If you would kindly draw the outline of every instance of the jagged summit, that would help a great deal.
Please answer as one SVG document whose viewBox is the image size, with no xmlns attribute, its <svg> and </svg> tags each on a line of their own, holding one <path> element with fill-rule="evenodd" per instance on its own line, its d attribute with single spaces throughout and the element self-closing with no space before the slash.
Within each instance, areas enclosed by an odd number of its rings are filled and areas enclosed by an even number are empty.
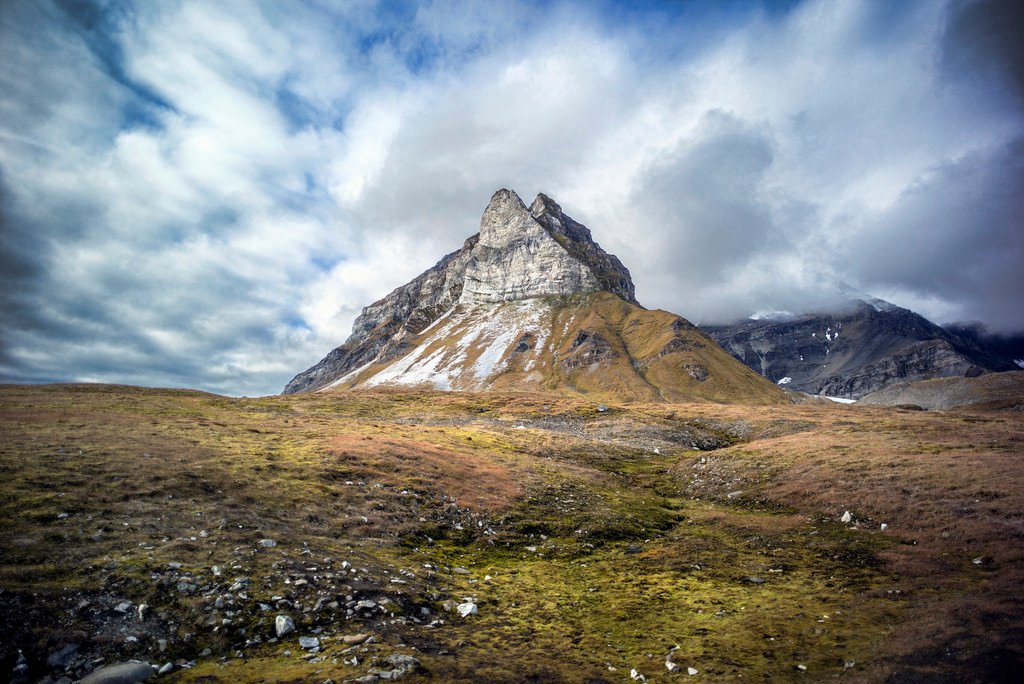
<svg viewBox="0 0 1024 684">
<path fill-rule="evenodd" d="M 503 188 L 493 195 L 482 217 L 478 242 L 470 255 L 460 302 L 469 304 L 492 303 L 552 295 L 565 295 L 606 290 L 635 304 L 634 288 L 628 271 L 615 256 L 608 254 L 593 240 L 589 230 L 562 213 L 560 205 L 541 193 L 528 209 L 515 192 Z"/>
<path fill-rule="evenodd" d="M 600 248 L 586 227 L 572 219 L 548 196 L 540 193 L 529 208 L 509 189 L 495 192 L 482 215 L 479 232 L 423 274 L 367 307 L 355 321 L 350 339 L 286 385 L 285 394 L 322 389 L 385 386 L 418 386 L 449 390 L 526 390 L 592 394 L 620 400 L 669 400 L 693 398 L 732 400 L 778 401 L 784 393 L 731 357 L 684 319 L 664 311 L 647 311 L 637 303 L 629 272 L 620 261 Z"/>
</svg>

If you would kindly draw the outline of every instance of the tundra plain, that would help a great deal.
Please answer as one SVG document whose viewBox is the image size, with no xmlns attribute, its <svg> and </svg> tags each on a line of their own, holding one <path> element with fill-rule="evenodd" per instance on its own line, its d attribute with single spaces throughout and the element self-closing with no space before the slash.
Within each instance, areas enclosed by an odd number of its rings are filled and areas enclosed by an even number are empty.
<svg viewBox="0 0 1024 684">
<path fill-rule="evenodd" d="M 134 659 L 174 666 L 162 679 L 193 682 L 344 681 L 388 672 L 387 656 L 407 654 L 420 663 L 404 681 L 629 682 L 632 670 L 649 680 L 848 681 L 1005 681 L 1024 670 L 1024 416 L 1013 402 L 946 412 L 808 402 L 765 406 L 710 403 L 598 404 L 589 399 L 531 394 L 363 390 L 237 399 L 190 391 L 95 385 L 49 385 L 0 388 L 0 666 L 7 677 L 22 651 L 32 680 L 80 677 L 99 665 Z M 293 618 L 295 631 L 276 637 L 278 615 Z M 298 637 L 315 638 L 319 649 L 302 648 Z"/>
</svg>

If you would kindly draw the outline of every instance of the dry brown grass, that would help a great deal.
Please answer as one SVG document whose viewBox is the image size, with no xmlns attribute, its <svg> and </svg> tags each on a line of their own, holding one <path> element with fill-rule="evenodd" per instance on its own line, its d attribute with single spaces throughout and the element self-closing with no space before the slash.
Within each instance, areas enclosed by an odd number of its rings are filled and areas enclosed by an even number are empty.
<svg viewBox="0 0 1024 684">
<path fill-rule="evenodd" d="M 492 457 L 474 451 L 460 452 L 425 441 L 373 435 L 338 435 L 331 440 L 328 454 L 337 464 L 337 480 L 367 480 L 385 483 L 396 488 L 413 490 L 426 494 L 441 493 L 456 500 L 459 505 L 478 511 L 495 512 L 508 509 L 523 492 L 522 484 L 517 481 L 509 467 L 498 462 Z M 472 441 L 473 436 L 466 436 L 465 440 Z"/>
<path fill-rule="evenodd" d="M 412 644 L 436 681 L 618 680 L 634 666 L 650 678 L 665 677 L 659 659 L 674 645 L 710 679 L 917 681 L 1003 681 L 1024 664 L 1024 528 L 1024 415 L 1008 412 L 920 412 L 819 403 L 767 407 L 702 403 L 618 405 L 599 413 L 593 401 L 565 396 L 374 391 L 236 400 L 206 394 L 118 387 L 5 387 L 0 395 L 0 626 L 14 636 L 0 654 L 6 672 L 16 643 L 38 663 L 63 640 L 81 640 L 109 657 L 152 656 L 157 630 L 132 651 L 124 646 L 125 622 L 108 608 L 119 596 L 159 606 L 196 637 L 173 656 L 192 660 L 204 645 L 227 657 L 244 647 L 246 658 L 209 659 L 181 677 L 223 681 L 345 679 L 365 672 L 328 661 L 317 667 L 281 656 L 285 646 L 244 646 L 247 637 L 228 631 L 211 632 L 204 602 L 151 586 L 172 560 L 199 574 L 215 563 L 254 578 L 254 601 L 297 590 L 283 578 L 300 576 L 313 559 L 349 559 L 367 570 L 352 587 L 400 603 L 411 617 L 425 606 L 447 620 L 437 629 L 387 620 L 347 623 L 307 617 L 303 629 L 373 630 L 381 655 Z M 68 591 L 106 607 L 105 621 L 85 623 L 68 608 Z M 443 600 L 478 596 L 481 614 L 468 622 L 444 613 Z M 258 613 L 234 618 L 252 634 L 267 633 Z M 280 540 L 276 550 L 257 547 L 264 536 Z M 850 526 L 838 522 L 845 509 L 856 518 Z"/>
<path fill-rule="evenodd" d="M 815 429 L 771 439 L 758 440 L 718 452 L 707 471 L 714 473 L 715 482 L 694 482 L 694 460 L 688 460 L 675 470 L 691 491 L 714 497 L 725 496 L 725 489 L 744 490 L 744 496 L 780 502 L 806 515 L 820 514 L 835 521 L 848 509 L 862 535 L 887 537 L 898 542 L 879 553 L 904 593 L 914 594 L 914 616 L 893 632 L 871 678 L 889 676 L 910 665 L 921 668 L 922 676 L 972 680 L 983 652 L 999 673 L 1003 663 L 1019 662 L 1024 607 L 1019 588 L 1024 585 L 1024 436 L 1021 417 L 1018 413 L 925 412 L 855 407 L 813 405 L 792 407 L 786 415 L 815 423 Z"/>
</svg>

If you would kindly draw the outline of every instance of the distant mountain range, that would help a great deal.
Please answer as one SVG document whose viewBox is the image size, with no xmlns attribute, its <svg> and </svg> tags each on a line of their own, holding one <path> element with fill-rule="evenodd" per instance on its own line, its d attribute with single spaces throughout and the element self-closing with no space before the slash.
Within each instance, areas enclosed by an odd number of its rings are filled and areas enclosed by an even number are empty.
<svg viewBox="0 0 1024 684">
<path fill-rule="evenodd" d="M 845 299 L 833 312 L 793 314 L 781 313 L 747 319 L 731 325 L 701 326 L 703 330 L 737 359 L 778 385 L 816 395 L 856 399 L 896 383 L 946 377 L 975 377 L 985 373 L 1018 370 L 1024 365 L 1024 336 L 1002 337 L 987 334 L 978 326 L 962 325 L 942 327 L 909 310 L 859 292 L 844 290 Z"/>
<path fill-rule="evenodd" d="M 786 393 L 730 356 L 690 322 L 673 313 L 643 309 L 636 300 L 629 270 L 594 241 L 588 229 L 565 214 L 557 203 L 541 193 L 528 208 L 514 192 L 504 189 L 495 193 L 483 214 L 479 233 L 418 277 L 362 310 L 347 341 L 286 385 L 285 393 L 372 387 L 407 386 L 449 390 L 513 390 L 581 394 L 612 401 L 672 401 L 706 399 L 719 401 L 784 402 Z"/>
</svg>

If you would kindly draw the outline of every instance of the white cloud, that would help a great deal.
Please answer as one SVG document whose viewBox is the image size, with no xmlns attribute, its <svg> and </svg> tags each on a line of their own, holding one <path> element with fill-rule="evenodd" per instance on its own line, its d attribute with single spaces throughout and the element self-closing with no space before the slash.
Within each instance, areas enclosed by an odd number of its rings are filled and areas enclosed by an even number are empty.
<svg viewBox="0 0 1024 684">
<path fill-rule="evenodd" d="M 0 349 L 0 373 L 12 379 L 85 379 L 194 386 L 235 393 L 270 392 L 343 340 L 360 308 L 418 274 L 474 233 L 487 198 L 498 187 L 551 194 L 632 269 L 640 300 L 705 322 L 770 309 L 798 309 L 828 299 L 820 290 L 839 278 L 938 318 L 980 318 L 999 328 L 1024 327 L 1020 294 L 1019 142 L 1024 133 L 1018 101 L 1008 96 L 1007 70 L 995 48 L 959 50 L 978 35 L 971 4 L 806 2 L 787 12 L 657 14 L 585 3 L 426 3 L 383 7 L 368 0 L 328 7 L 315 3 L 140 3 L 79 16 L 48 4 L 7 3 L 0 15 L 0 175 L 5 321 Z"/>
</svg>

